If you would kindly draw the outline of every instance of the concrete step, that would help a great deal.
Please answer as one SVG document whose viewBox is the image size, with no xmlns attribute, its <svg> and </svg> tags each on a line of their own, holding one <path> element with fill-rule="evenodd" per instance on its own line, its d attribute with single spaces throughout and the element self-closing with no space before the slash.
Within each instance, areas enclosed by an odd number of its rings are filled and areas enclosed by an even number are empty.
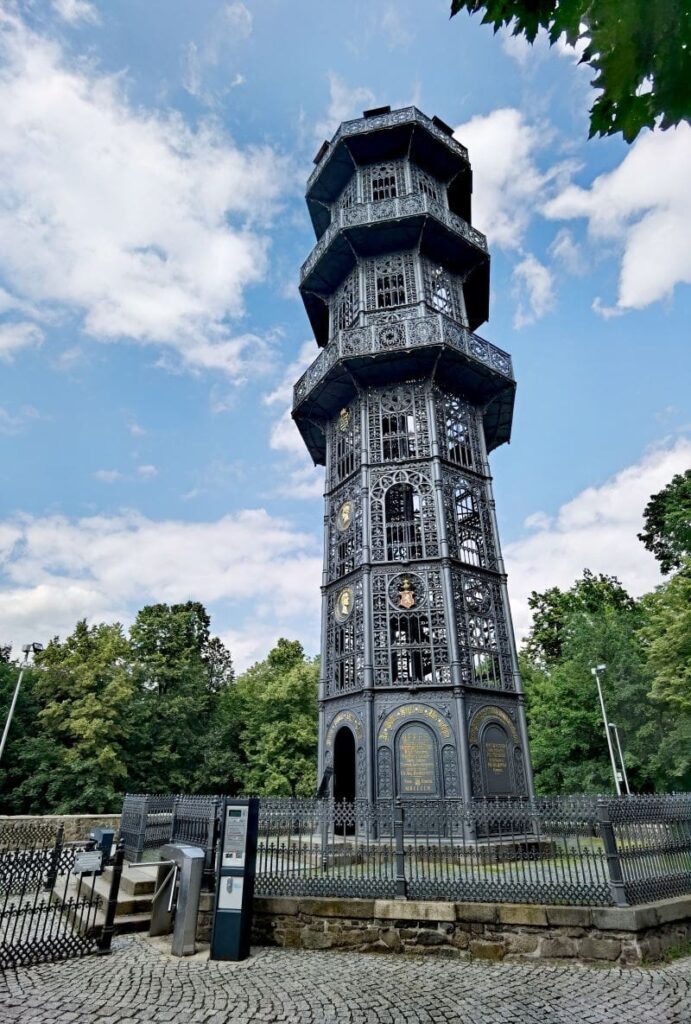
<svg viewBox="0 0 691 1024">
<path fill-rule="evenodd" d="M 155 865 L 136 866 L 124 863 L 120 886 L 120 893 L 125 892 L 133 896 L 140 896 L 154 893 L 156 887 L 157 869 Z M 110 867 L 105 868 L 101 877 L 110 883 L 113 869 Z"/>
<path fill-rule="evenodd" d="M 80 891 L 78 877 L 70 876 L 67 880 L 64 875 L 58 877 L 55 888 L 51 894 L 51 899 L 65 906 L 72 900 L 88 897 L 92 889 L 101 898 L 101 905 L 94 915 L 90 915 L 94 928 L 101 928 L 105 922 L 106 906 L 110 891 L 110 879 L 105 877 L 105 871 L 103 876 L 98 876 L 94 879 L 89 876 L 84 877 Z M 115 933 L 120 934 L 138 931 L 148 931 L 151 918 L 151 893 L 135 895 L 125 892 L 121 889 L 118 896 L 114 921 Z M 74 917 L 76 912 L 67 906 L 64 915 L 71 921 Z"/>
</svg>

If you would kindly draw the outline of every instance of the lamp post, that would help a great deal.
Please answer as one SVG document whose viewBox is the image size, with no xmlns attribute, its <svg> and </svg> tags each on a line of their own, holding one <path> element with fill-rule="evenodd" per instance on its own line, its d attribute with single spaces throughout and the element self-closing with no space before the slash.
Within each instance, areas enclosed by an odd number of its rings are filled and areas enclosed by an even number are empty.
<svg viewBox="0 0 691 1024">
<path fill-rule="evenodd" d="M 22 664 L 7 717 L 2 737 L 0 741 L 0 760 L 2 759 L 18 697 L 24 673 L 28 665 L 29 657 L 30 653 L 38 653 L 44 649 L 42 644 L 35 642 L 35 643 L 24 645 L 22 649 L 24 656 L 24 660 Z"/>
<path fill-rule="evenodd" d="M 631 796 L 631 791 L 629 786 L 621 744 L 617 727 L 615 723 L 609 722 L 609 728 L 614 732 L 619 758 L 619 762 L 620 764 L 627 795 Z"/>
<path fill-rule="evenodd" d="M 610 728 L 608 723 L 600 679 L 601 673 L 605 671 L 606 665 L 602 664 L 591 668 L 591 674 L 595 677 L 599 696 L 603 720 L 615 785 L 617 795 L 621 796 L 621 788 L 619 778 L 619 773 L 616 764 L 614 752 L 612 744 Z"/>
</svg>

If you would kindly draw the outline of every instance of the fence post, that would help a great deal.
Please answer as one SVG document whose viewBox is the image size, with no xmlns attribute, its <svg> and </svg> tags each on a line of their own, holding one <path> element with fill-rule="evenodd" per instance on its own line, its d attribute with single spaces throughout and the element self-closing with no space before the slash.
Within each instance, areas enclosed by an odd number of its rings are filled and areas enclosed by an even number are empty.
<svg viewBox="0 0 691 1024">
<path fill-rule="evenodd" d="M 394 835 L 395 857 L 395 892 L 396 898 L 407 899 L 407 885 L 405 871 L 404 826 L 404 810 L 400 798 L 397 798 L 395 803 L 394 812 Z"/>
<path fill-rule="evenodd" d="M 112 875 L 105 915 L 105 919 L 98 945 L 98 953 L 103 954 L 110 952 L 114 929 L 114 922 L 123 867 L 124 855 L 124 844 L 121 840 L 117 846 L 112 865 Z"/>
<path fill-rule="evenodd" d="M 64 842 L 64 822 L 61 822 L 58 828 L 54 847 L 51 853 L 50 863 L 46 880 L 45 887 L 46 891 L 52 891 L 56 883 L 59 864 Z"/>
<path fill-rule="evenodd" d="M 621 861 L 617 847 L 614 830 L 609 811 L 609 800 L 598 796 L 597 808 L 599 827 L 607 860 L 610 890 L 615 906 L 628 906 Z"/>
</svg>

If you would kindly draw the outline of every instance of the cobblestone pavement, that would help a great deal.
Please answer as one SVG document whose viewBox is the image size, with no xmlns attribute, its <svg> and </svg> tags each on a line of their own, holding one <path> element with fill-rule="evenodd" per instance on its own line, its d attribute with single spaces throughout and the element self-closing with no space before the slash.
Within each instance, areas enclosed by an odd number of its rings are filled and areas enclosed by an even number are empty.
<svg viewBox="0 0 691 1024">
<path fill-rule="evenodd" d="M 265 1022 L 384 1024 L 440 1024 L 444 1022 L 482 1024 L 688 1024 L 691 1019 L 691 961 L 687 959 L 662 968 L 598 969 L 580 966 L 513 963 L 494 964 L 429 957 L 256 949 L 250 959 L 238 964 L 208 962 L 205 956 L 182 960 L 171 959 L 162 943 L 135 937 L 118 941 L 111 955 L 8 971 L 0 979 L 0 1021 L 4 1024 L 210 1024 Z"/>
</svg>

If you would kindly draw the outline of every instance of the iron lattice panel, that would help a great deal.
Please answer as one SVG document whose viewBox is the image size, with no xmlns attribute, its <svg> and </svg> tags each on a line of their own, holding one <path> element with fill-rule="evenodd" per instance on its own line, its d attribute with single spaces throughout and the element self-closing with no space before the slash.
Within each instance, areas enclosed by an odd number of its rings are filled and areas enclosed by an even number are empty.
<svg viewBox="0 0 691 1024">
<path fill-rule="evenodd" d="M 414 466 L 391 469 L 377 468 L 371 470 L 370 503 L 372 562 L 396 561 L 400 549 L 401 560 L 408 561 L 439 556 L 439 547 L 434 490 L 429 474 Z M 407 542 L 402 544 L 399 538 L 398 521 L 387 522 L 387 510 L 390 518 L 391 496 L 387 508 L 387 496 L 392 488 L 409 488 L 414 503 L 413 510 L 415 517 L 411 535 Z M 401 557 L 410 547 L 417 553 L 414 559 Z"/>
<path fill-rule="evenodd" d="M 472 567 L 496 571 L 498 567 L 497 553 L 493 537 L 491 514 L 486 483 L 456 470 L 447 468 L 444 475 L 443 492 L 444 506 L 450 555 Z"/>
<path fill-rule="evenodd" d="M 354 400 L 336 417 L 328 424 L 326 432 L 327 442 L 327 490 L 331 490 L 348 479 L 360 469 L 362 440 L 361 441 L 360 400 Z"/>
<path fill-rule="evenodd" d="M 375 572 L 372 576 L 374 686 L 385 687 L 394 685 L 401 672 L 394 670 L 393 659 L 405 654 L 406 646 L 412 651 L 419 651 L 428 659 L 429 675 L 409 680 L 417 685 L 437 686 L 451 684 L 447 626 L 445 621 L 441 574 L 437 569 L 416 566 L 415 572 L 390 571 L 386 573 Z M 401 606 L 397 597 L 405 580 L 409 580 L 415 595 L 415 604 L 408 610 Z M 424 645 L 420 640 L 406 644 L 401 641 L 400 625 L 405 618 L 416 622 L 416 629 L 408 629 L 407 635 L 426 639 Z M 424 623 L 424 628 L 419 624 L 421 619 Z"/>
<path fill-rule="evenodd" d="M 329 546 L 328 551 L 328 574 L 330 582 L 350 573 L 362 565 L 363 525 L 361 491 L 358 485 L 351 483 L 338 489 L 327 500 L 328 518 L 329 522 L 328 529 Z"/>
<path fill-rule="evenodd" d="M 479 410 L 475 406 L 459 397 L 433 387 L 432 393 L 434 398 L 440 453 L 441 457 L 464 470 L 486 476 L 486 469 L 480 432 L 482 428 Z"/>
<path fill-rule="evenodd" d="M 362 582 L 360 578 L 347 580 L 345 586 L 338 585 L 330 590 L 327 601 L 326 695 L 332 696 L 362 688 L 363 683 L 364 657 L 363 597 Z M 347 615 L 340 614 L 346 590 L 348 594 L 349 610 Z"/>
<path fill-rule="evenodd" d="M 452 575 L 453 595 L 460 652 L 463 681 L 467 685 L 510 691 L 515 689 L 515 684 L 506 610 L 504 606 L 504 595 L 496 579 L 486 577 L 479 572 L 453 570 Z"/>
<path fill-rule="evenodd" d="M 399 462 L 414 458 L 430 458 L 431 449 L 426 401 L 426 391 L 424 383 L 417 382 L 392 388 L 369 391 L 367 396 L 368 410 L 368 448 L 371 464 Z"/>
</svg>

